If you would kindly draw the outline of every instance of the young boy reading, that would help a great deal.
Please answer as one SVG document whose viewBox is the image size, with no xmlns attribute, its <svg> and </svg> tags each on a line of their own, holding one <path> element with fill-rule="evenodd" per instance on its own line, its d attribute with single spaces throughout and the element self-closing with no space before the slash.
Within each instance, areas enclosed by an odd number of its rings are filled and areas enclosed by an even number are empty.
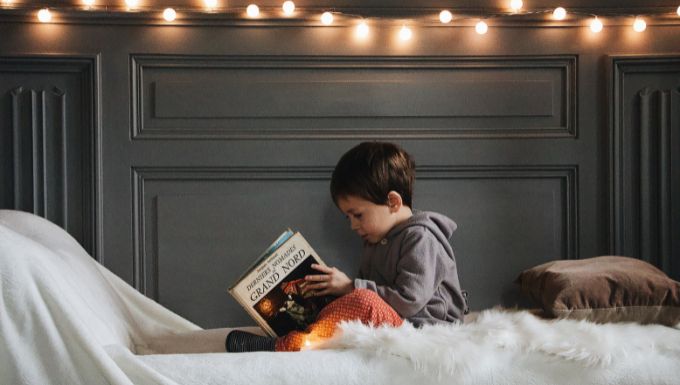
<svg viewBox="0 0 680 385">
<path fill-rule="evenodd" d="M 397 145 L 379 142 L 364 142 L 351 149 L 341 157 L 332 175 L 331 194 L 336 205 L 347 218 L 351 227 L 364 242 L 358 277 L 353 280 L 336 268 L 312 265 L 320 274 L 307 276 L 307 290 L 312 290 L 314 295 L 333 295 L 339 297 L 321 310 L 316 321 L 304 331 L 295 331 L 278 338 L 265 337 L 238 330 L 231 331 L 226 337 L 226 349 L 230 352 L 256 351 L 261 350 L 291 351 L 300 350 L 309 339 L 321 339 L 330 337 L 339 323 L 345 320 L 356 320 L 375 326 L 387 325 L 397 327 L 405 320 L 417 326 L 428 324 L 462 321 L 466 306 L 466 300 L 460 287 L 455 259 L 449 240 L 456 227 L 454 222 L 443 214 L 413 210 L 412 205 L 415 164 L 410 155 Z"/>
</svg>

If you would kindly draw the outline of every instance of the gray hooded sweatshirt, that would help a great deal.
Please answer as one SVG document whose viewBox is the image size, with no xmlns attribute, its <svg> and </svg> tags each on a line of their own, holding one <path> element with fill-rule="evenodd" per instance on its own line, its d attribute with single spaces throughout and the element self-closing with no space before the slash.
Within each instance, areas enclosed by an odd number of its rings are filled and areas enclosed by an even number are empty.
<svg viewBox="0 0 680 385">
<path fill-rule="evenodd" d="M 404 318 L 416 325 L 461 321 L 467 304 L 460 287 L 455 259 L 449 240 L 457 226 L 450 218 L 438 213 L 414 210 L 413 216 L 392 228 L 383 240 L 375 244 L 364 243 L 358 277 L 354 282 L 355 287 L 375 291 Z"/>
</svg>

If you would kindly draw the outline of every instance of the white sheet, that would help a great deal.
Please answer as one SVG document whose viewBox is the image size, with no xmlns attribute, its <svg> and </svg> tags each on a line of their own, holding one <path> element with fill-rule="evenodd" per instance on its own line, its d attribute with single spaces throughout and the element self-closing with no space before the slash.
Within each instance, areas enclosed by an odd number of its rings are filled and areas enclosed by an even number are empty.
<svg viewBox="0 0 680 385">
<path fill-rule="evenodd" d="M 623 355 L 613 354 L 610 362 L 593 364 L 587 361 L 526 347 L 542 345 L 539 336 L 528 333 L 511 345 L 501 337 L 515 334 L 522 326 L 512 322 L 499 322 L 455 329 L 450 339 L 436 337 L 440 347 L 453 349 L 436 350 L 426 331 L 393 330 L 386 333 L 405 333 L 390 342 L 382 331 L 349 324 L 334 343 L 344 349 L 284 353 L 137 355 L 133 353 L 150 350 L 149 342 L 160 335 L 195 331 L 201 329 L 145 297 L 97 263 L 69 236 L 58 227 L 33 215 L 0 209 L 0 384 L 274 384 L 411 384 L 415 383 L 480 384 L 678 384 L 680 332 L 671 328 L 630 326 L 625 333 L 634 333 L 640 341 L 651 341 L 634 355 L 635 366 Z M 543 321 L 535 320 L 540 327 L 558 339 L 570 340 L 571 336 Z M 625 339 L 623 334 L 599 333 L 599 325 L 589 325 L 595 335 Z M 410 347 L 424 355 L 427 359 L 408 354 Z M 491 346 L 481 354 L 478 346 Z M 463 347 L 453 355 L 455 345 Z M 594 347 L 610 346 L 599 343 Z"/>
<path fill-rule="evenodd" d="M 137 344 L 144 345 L 146 337 L 171 331 L 187 331 L 199 328 L 143 296 L 93 260 L 72 237 L 55 225 L 36 216 L 14 211 L 0 210 L 0 283 L 2 290 L 0 301 L 0 371 L 2 384 L 132 384 L 127 376 L 103 348 L 109 345 L 118 345 L 134 351 Z"/>
</svg>

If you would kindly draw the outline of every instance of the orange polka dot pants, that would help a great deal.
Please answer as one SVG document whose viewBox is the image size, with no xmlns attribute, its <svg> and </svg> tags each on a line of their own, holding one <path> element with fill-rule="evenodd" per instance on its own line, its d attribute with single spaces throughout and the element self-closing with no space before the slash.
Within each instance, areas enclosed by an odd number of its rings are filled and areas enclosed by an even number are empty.
<svg viewBox="0 0 680 385">
<path fill-rule="evenodd" d="M 357 320 L 367 325 L 380 326 L 385 325 L 395 327 L 401 326 L 403 321 L 396 311 L 376 293 L 367 289 L 355 289 L 350 293 L 338 298 L 327 305 L 320 311 L 316 321 L 310 325 L 303 331 L 293 331 L 284 336 L 276 338 L 275 351 L 299 351 L 308 340 L 313 343 L 333 336 L 339 322 Z"/>
</svg>

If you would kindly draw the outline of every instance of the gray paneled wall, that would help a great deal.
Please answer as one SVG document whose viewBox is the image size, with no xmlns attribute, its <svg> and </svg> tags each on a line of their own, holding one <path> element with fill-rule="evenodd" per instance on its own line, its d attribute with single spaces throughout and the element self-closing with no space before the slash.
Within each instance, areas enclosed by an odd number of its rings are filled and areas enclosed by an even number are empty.
<svg viewBox="0 0 680 385">
<path fill-rule="evenodd" d="M 11 208 L 31 212 L 44 217 L 66 229 L 88 250 L 96 250 L 95 176 L 95 150 L 94 139 L 98 133 L 93 123 L 95 118 L 95 75 L 96 59 L 92 57 L 77 57 L 61 56 L 52 58 L 40 57 L 0 57 L 0 91 L 2 95 L 2 105 L 0 109 L 0 134 L 2 167 L 0 171 L 0 202 L 3 208 Z"/>
<path fill-rule="evenodd" d="M 614 235 L 613 246 L 617 253 L 634 256 L 653 263 L 676 278 L 680 276 L 680 265 L 677 261 L 680 253 L 680 150 L 680 56 L 665 58 L 631 58 L 619 57 L 613 59 L 614 90 L 613 97 L 613 176 L 613 199 L 615 203 L 612 221 Z"/>
<path fill-rule="evenodd" d="M 281 229 L 292 226 L 303 232 L 327 263 L 346 267 L 350 273 L 356 273 L 360 243 L 347 230 L 347 225 L 328 197 L 328 183 L 332 168 L 288 167 L 265 168 L 153 168 L 135 169 L 135 210 L 136 258 L 135 277 L 143 291 L 157 300 L 171 302 L 185 313 L 193 316 L 206 315 L 206 307 L 213 310 L 205 321 L 214 326 L 230 313 L 239 313 L 238 322 L 247 322 L 247 315 L 238 312 L 238 303 L 224 302 L 222 297 L 227 287 L 250 264 L 252 256 Z M 437 209 L 453 216 L 460 225 L 457 235 L 456 250 L 464 250 L 469 255 L 491 255 L 495 257 L 474 259 L 461 255 L 461 275 L 480 278 L 468 282 L 470 292 L 482 293 L 486 291 L 497 293 L 508 303 L 517 300 L 517 293 L 508 275 L 527 266 L 555 259 L 575 258 L 578 250 L 577 217 L 577 168 L 568 166 L 520 167 L 442 166 L 419 168 L 415 194 L 417 207 Z M 475 304 L 478 308 L 494 306 L 500 298 L 479 295 Z M 191 291 L 178 282 L 191 282 Z M 475 233 L 484 228 L 484 234 Z"/>
<path fill-rule="evenodd" d="M 333 167 L 341 154 L 360 141 L 374 139 L 397 141 L 414 155 L 418 166 L 414 207 L 443 212 L 459 223 L 453 241 L 463 286 L 470 291 L 474 310 L 499 304 L 528 305 L 512 282 L 521 270 L 546 261 L 619 253 L 649 260 L 678 279 L 680 250 L 680 130 L 679 126 L 680 52 L 680 23 L 666 20 L 637 35 L 624 23 L 609 25 L 597 36 L 574 23 L 558 28 L 542 21 L 494 28 L 481 37 L 470 28 L 421 27 L 408 44 L 395 43 L 392 24 L 373 26 L 371 39 L 361 44 L 351 39 L 346 27 L 318 28 L 298 20 L 289 25 L 261 23 L 253 25 L 191 22 L 187 25 L 145 25 L 145 19 L 104 19 L 104 25 L 78 23 L 44 25 L 25 22 L 0 23 L 0 204 L 42 214 L 65 227 L 110 270 L 164 305 L 204 327 L 251 323 L 225 290 L 275 236 L 288 226 L 302 231 L 326 262 L 355 274 L 360 243 L 330 199 L 328 184 Z"/>
<path fill-rule="evenodd" d="M 428 138 L 488 138 L 530 136 L 543 137 L 575 137 L 576 56 L 494 57 L 310 57 L 283 56 L 269 57 L 208 57 L 194 56 L 182 57 L 134 55 L 132 59 L 134 114 L 134 139 L 285 138 L 380 136 Z"/>
</svg>

